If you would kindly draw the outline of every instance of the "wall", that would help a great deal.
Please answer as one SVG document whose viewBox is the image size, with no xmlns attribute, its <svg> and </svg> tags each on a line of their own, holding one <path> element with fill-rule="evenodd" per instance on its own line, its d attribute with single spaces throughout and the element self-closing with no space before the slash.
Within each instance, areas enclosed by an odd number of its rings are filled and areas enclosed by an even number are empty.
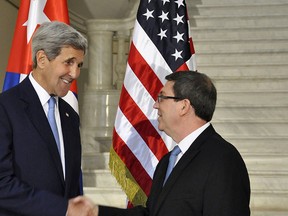
<svg viewBox="0 0 288 216">
<path fill-rule="evenodd" d="M 3 1 L 0 1 L 0 15 L 1 13 L 0 22 L 0 48 L 1 52 L 0 65 L 0 92 L 2 92 L 3 83 L 9 56 L 11 46 L 14 33 L 14 29 L 16 22 L 18 10 L 13 6 L 6 1 L 1 0 Z"/>
</svg>

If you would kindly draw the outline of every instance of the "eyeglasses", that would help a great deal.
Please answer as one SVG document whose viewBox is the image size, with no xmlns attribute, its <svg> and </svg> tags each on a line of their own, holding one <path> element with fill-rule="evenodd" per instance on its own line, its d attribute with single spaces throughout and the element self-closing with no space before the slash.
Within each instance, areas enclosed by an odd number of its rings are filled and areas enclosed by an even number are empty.
<svg viewBox="0 0 288 216">
<path fill-rule="evenodd" d="M 182 98 L 171 96 L 158 95 L 157 98 L 158 103 L 159 103 L 164 99 L 171 99 L 180 100 L 184 100 Z"/>
</svg>

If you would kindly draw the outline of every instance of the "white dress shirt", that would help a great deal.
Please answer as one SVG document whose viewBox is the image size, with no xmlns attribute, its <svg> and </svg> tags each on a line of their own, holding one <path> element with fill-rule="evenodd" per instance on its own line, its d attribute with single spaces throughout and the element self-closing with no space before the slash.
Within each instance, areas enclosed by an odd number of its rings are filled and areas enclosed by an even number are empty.
<svg viewBox="0 0 288 216">
<path fill-rule="evenodd" d="M 178 143 L 178 145 L 181 150 L 181 151 L 178 155 L 174 167 L 183 155 L 193 143 L 196 139 L 210 124 L 210 122 L 208 122 L 196 130 L 194 131 L 183 139 L 183 140 Z"/>
<path fill-rule="evenodd" d="M 62 131 L 60 115 L 59 110 L 59 101 L 58 97 L 55 97 L 56 101 L 55 113 L 55 117 L 58 131 L 60 143 L 60 155 L 61 159 L 62 167 L 64 178 L 65 180 L 65 157 L 64 146 L 63 135 Z M 48 100 L 49 100 L 51 96 L 47 93 L 45 89 L 41 87 L 33 77 L 32 72 L 29 74 L 29 78 L 39 98 L 44 111 L 46 115 L 47 117 L 48 115 Z"/>
</svg>

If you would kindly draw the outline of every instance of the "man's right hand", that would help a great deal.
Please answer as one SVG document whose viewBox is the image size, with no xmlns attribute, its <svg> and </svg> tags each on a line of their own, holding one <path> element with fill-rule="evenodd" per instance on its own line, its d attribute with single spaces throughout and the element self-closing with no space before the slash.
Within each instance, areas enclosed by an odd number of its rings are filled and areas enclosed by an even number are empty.
<svg viewBox="0 0 288 216">
<path fill-rule="evenodd" d="M 98 206 L 93 203 L 89 198 L 83 196 L 79 196 L 75 198 L 69 200 L 67 212 L 66 216 L 98 216 Z"/>
</svg>

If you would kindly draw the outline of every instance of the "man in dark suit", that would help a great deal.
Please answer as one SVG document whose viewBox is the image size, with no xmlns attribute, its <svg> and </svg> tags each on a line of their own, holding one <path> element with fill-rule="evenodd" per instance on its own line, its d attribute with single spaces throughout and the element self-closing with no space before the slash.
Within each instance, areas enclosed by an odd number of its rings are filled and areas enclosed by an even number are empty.
<svg viewBox="0 0 288 216">
<path fill-rule="evenodd" d="M 72 202 L 71 198 L 78 196 L 80 192 L 79 182 L 81 170 L 81 149 L 79 127 L 79 116 L 70 105 L 61 98 L 68 93 L 72 81 L 78 78 L 87 47 L 87 41 L 81 34 L 71 27 L 61 22 L 43 23 L 36 32 L 32 41 L 32 50 L 33 70 L 21 83 L 0 95 L 0 216 L 24 215 L 31 216 L 50 216 L 81 215 L 89 211 L 90 206 L 83 201 L 76 203 Z M 51 97 L 56 102 L 54 117 L 56 121 L 57 138 L 54 138 L 47 116 L 48 110 L 48 102 Z"/>
<path fill-rule="evenodd" d="M 131 209 L 122 209 L 104 206 L 96 206 L 94 215 L 107 216 L 125 215 L 144 216 L 250 216 L 250 210 L 249 204 L 250 200 L 250 185 L 247 170 L 244 162 L 236 148 L 225 140 L 215 131 L 210 122 L 212 118 L 216 105 L 217 93 L 213 83 L 206 74 L 190 71 L 185 71 L 181 72 L 176 72 L 166 76 L 167 82 L 158 95 L 158 99 L 153 107 L 158 110 L 158 128 L 173 138 L 180 150 L 173 169 L 169 177 L 164 181 L 171 153 L 169 153 L 162 158 L 156 168 L 153 179 L 152 188 L 145 207 L 141 206 L 137 206 Z"/>
</svg>

